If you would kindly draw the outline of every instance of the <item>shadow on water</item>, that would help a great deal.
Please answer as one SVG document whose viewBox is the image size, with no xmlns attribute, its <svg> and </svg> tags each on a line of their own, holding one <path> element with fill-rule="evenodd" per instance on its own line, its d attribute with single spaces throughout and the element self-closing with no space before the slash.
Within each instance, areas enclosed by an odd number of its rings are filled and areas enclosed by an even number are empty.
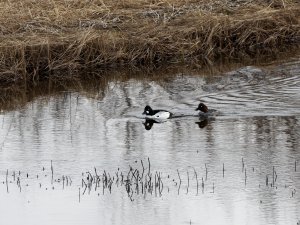
<svg viewBox="0 0 300 225">
<path fill-rule="evenodd" d="M 57 224 L 99 224 L 99 220 L 105 224 L 185 224 L 187 220 L 195 224 L 242 224 L 245 220 L 252 224 L 297 224 L 300 217 L 300 175 L 299 171 L 300 151 L 300 62 L 298 57 L 288 61 L 264 66 L 215 68 L 210 70 L 188 72 L 184 69 L 166 70 L 157 74 L 150 72 L 139 73 L 117 72 L 90 80 L 52 81 L 32 89 L 8 89 L 1 93 L 0 134 L 0 223 L 11 224 L 53 224 L 55 214 Z M 175 118 L 159 123 L 141 117 L 144 107 L 149 104 L 155 108 L 162 108 L 179 114 L 190 115 L 183 118 Z M 221 112 L 218 116 L 203 118 L 195 116 L 195 109 L 200 101 Z M 16 210 L 22 214 L 18 217 L 14 217 Z"/>
</svg>

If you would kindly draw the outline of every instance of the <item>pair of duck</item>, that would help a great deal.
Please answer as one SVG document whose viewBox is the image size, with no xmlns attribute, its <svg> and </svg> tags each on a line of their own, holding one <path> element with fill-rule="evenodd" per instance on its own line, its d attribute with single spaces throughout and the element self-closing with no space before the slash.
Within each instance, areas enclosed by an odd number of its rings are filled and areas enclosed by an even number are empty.
<svg viewBox="0 0 300 225">
<path fill-rule="evenodd" d="M 173 118 L 174 114 L 166 110 L 153 110 L 148 104 L 144 109 L 143 115 L 147 115 L 145 116 L 149 119 L 161 119 L 161 120 Z M 208 108 L 204 103 L 200 103 L 196 109 L 195 111 L 199 111 L 198 116 L 204 117 L 213 116 L 217 111 L 212 109 L 208 109 Z"/>
</svg>

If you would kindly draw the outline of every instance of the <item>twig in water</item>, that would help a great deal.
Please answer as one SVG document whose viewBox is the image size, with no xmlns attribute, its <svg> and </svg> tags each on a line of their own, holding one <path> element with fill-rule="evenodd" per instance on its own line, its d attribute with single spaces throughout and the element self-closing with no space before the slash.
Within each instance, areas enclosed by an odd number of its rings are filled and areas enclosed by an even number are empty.
<svg viewBox="0 0 300 225">
<path fill-rule="evenodd" d="M 293 189 L 292 192 L 292 196 L 293 198 L 296 193 L 296 189 Z"/>
<path fill-rule="evenodd" d="M 6 175 L 6 181 L 7 193 L 9 193 L 8 184 L 8 170 L 7 168 Z"/>
<path fill-rule="evenodd" d="M 179 193 L 181 185 L 181 180 L 178 168 L 177 171 L 179 179 L 178 193 L 179 196 Z"/>
<path fill-rule="evenodd" d="M 80 188 L 79 186 L 79 204 L 80 202 L 80 198 L 81 200 L 80 194 L 81 196 Z"/>
<path fill-rule="evenodd" d="M 207 182 L 208 170 L 206 163 L 205 164 L 205 171 L 206 169 L 205 179 Z"/>
<path fill-rule="evenodd" d="M 21 193 L 21 186 L 20 179 L 21 178 L 17 177 L 17 184 L 19 188 L 19 189 Z"/>
<path fill-rule="evenodd" d="M 160 172 L 159 173 L 159 190 L 160 196 L 162 196 L 162 192 L 164 187 L 161 177 Z"/>
<path fill-rule="evenodd" d="M 224 162 L 223 164 L 223 179 L 224 177 L 225 169 L 224 166 Z"/>
<path fill-rule="evenodd" d="M 244 172 L 244 168 L 245 166 L 243 158 L 242 159 L 242 172 Z"/>
<path fill-rule="evenodd" d="M 82 188 L 84 183 L 85 187 L 85 190 L 84 188 L 83 195 L 84 195 L 87 188 L 87 185 L 83 179 L 82 180 Z"/>
<path fill-rule="evenodd" d="M 140 180 L 142 180 L 144 176 L 144 172 L 145 170 L 142 159 L 141 161 L 142 169 L 143 169 L 142 174 L 140 178 Z"/>
<path fill-rule="evenodd" d="M 197 189 L 196 195 L 198 195 L 199 181 L 198 183 L 197 173 L 195 169 L 196 168 L 193 168 L 196 179 Z"/>
<path fill-rule="evenodd" d="M 155 196 L 157 196 L 157 190 L 156 192 L 157 185 L 157 181 L 156 176 L 157 178 L 157 173 L 156 171 L 154 178 L 154 182 L 155 192 Z"/>
<path fill-rule="evenodd" d="M 13 176 L 14 182 L 16 177 L 15 171 L 13 172 Z"/>
<path fill-rule="evenodd" d="M 274 188 L 275 182 L 275 167 L 273 166 L 272 180 L 272 184 Z"/>
<path fill-rule="evenodd" d="M 52 176 L 51 180 L 51 184 L 53 184 L 53 168 L 52 159 L 51 161 L 51 178 Z"/>
<path fill-rule="evenodd" d="M 244 169 L 245 173 L 244 171 L 245 177 L 245 187 L 247 183 L 247 175 L 246 168 Z"/>
<path fill-rule="evenodd" d="M 189 186 L 189 173 L 187 169 L 187 175 L 188 183 L 187 190 L 186 194 L 188 194 Z"/>
<path fill-rule="evenodd" d="M 72 180 L 70 176 L 67 176 L 67 187 L 68 185 L 71 186 L 72 182 Z"/>
<path fill-rule="evenodd" d="M 150 173 L 150 170 L 151 166 L 149 156 L 148 158 L 148 166 L 149 164 L 148 169 L 148 177 Z"/>
</svg>

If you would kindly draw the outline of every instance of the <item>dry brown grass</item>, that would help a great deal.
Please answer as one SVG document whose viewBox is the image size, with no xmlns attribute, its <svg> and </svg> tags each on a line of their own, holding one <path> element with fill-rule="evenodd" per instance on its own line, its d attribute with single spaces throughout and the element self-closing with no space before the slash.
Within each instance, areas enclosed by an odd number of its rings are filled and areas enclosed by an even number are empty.
<svg viewBox="0 0 300 225">
<path fill-rule="evenodd" d="M 291 47 L 300 43 L 300 4 L 295 0 L 255 0 L 249 1 L 187 0 L 183 1 L 177 0 L 87 0 L 83 1 L 71 0 L 13 0 L 0 1 L 0 83 L 33 82 L 49 77 L 56 71 L 71 71 L 89 68 L 119 68 L 125 66 L 149 66 L 167 63 L 188 63 L 199 65 L 206 63 L 210 64 L 220 57 L 236 58 L 252 57 L 256 55 L 276 53 L 279 48 Z"/>
</svg>

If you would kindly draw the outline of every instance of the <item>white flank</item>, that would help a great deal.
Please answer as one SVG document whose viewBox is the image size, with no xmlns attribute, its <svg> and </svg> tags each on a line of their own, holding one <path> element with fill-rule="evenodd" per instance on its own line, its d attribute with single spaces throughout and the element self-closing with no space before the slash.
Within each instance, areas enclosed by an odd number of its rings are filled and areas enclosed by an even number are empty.
<svg viewBox="0 0 300 225">
<path fill-rule="evenodd" d="M 161 111 L 161 112 L 156 113 L 155 115 L 149 116 L 150 115 L 146 116 L 146 117 L 150 119 L 162 119 L 160 120 L 168 119 L 170 116 L 170 112 Z"/>
</svg>

